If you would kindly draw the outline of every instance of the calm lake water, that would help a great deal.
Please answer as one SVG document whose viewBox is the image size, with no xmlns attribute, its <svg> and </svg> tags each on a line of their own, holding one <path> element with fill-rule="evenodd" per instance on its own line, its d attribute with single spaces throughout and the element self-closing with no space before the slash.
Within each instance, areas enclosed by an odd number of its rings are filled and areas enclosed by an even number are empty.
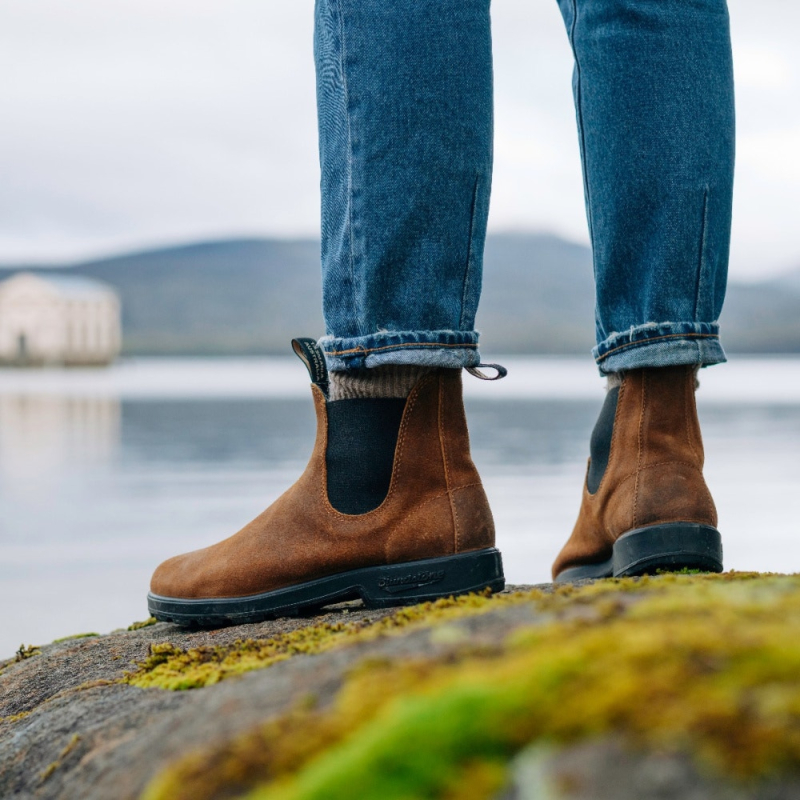
<svg viewBox="0 0 800 800">
<path fill-rule="evenodd" d="M 234 532 L 287 488 L 303 468 L 314 440 L 314 418 L 304 367 L 294 359 L 176 360 L 143 358 L 100 371 L 0 371 L 0 608 L 0 658 L 10 655 L 20 644 L 43 643 L 71 633 L 111 630 L 147 616 L 145 599 L 151 570 L 167 556 L 208 545 Z M 506 359 L 510 377 L 490 385 L 464 375 L 475 462 L 481 470 L 492 505 L 510 583 L 547 581 L 550 564 L 575 521 L 588 451 L 588 438 L 603 397 L 603 383 L 586 359 Z M 707 451 L 707 478 L 719 506 L 728 569 L 800 572 L 797 454 L 800 450 L 800 359 L 733 359 L 729 365 L 704 372 L 698 397 Z"/>
</svg>

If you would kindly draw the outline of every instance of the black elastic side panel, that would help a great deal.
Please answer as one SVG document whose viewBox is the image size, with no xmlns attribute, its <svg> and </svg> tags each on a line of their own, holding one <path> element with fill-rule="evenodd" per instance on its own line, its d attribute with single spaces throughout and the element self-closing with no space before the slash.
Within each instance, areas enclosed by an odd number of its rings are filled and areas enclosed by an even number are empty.
<svg viewBox="0 0 800 800">
<path fill-rule="evenodd" d="M 333 401 L 327 404 L 328 422 L 328 439 L 326 456 L 328 497 L 332 506 L 341 513 L 362 514 L 377 508 L 387 496 L 390 484 L 395 450 L 406 399 L 359 398 Z"/>
<path fill-rule="evenodd" d="M 595 494 L 599 486 L 608 464 L 610 453 L 614 421 L 616 413 L 620 387 L 616 387 L 607 392 L 605 401 L 591 437 L 591 458 L 587 480 L 587 487 L 590 494 Z"/>
</svg>

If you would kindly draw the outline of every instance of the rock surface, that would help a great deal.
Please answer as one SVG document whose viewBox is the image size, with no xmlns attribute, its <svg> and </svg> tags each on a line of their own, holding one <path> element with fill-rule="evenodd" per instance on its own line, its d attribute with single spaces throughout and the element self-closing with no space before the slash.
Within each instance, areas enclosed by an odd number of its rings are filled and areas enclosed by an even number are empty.
<svg viewBox="0 0 800 800">
<path fill-rule="evenodd" d="M 542 602 L 552 589 L 546 585 L 517 600 L 493 599 L 449 610 L 440 619 L 435 609 L 402 618 L 396 625 L 393 610 L 367 610 L 355 604 L 336 607 L 320 617 L 277 620 L 210 631 L 188 631 L 163 622 L 107 635 L 71 639 L 47 645 L 0 664 L 0 796 L 68 800 L 137 799 L 161 772 L 195 753 L 220 751 L 266 722 L 308 703 L 321 710 L 329 709 L 357 666 L 422 662 L 457 670 L 459 663 L 484 658 L 497 666 L 510 642 L 522 632 L 571 625 L 576 631 L 593 629 L 626 616 L 650 591 L 630 583 L 595 597 L 566 592 L 557 604 Z M 800 784 L 789 773 L 745 786 L 699 770 L 687 753 L 638 751 L 628 737 L 605 734 L 599 738 L 546 747 L 537 742 L 519 752 L 507 766 L 503 789 L 454 790 L 449 796 L 504 798 L 508 800 L 639 800 L 680 798 L 781 800 L 800 796 Z M 299 652 L 292 643 L 276 662 L 189 692 L 140 687 L 122 681 L 167 644 L 173 652 L 216 647 L 220 653 L 244 640 L 276 640 L 314 629 L 337 632 L 343 627 L 355 634 L 317 652 Z M 253 788 L 248 778 L 239 786 L 234 779 L 209 790 L 208 797 L 240 797 Z M 169 797 L 185 795 L 166 793 L 147 796 Z"/>
<path fill-rule="evenodd" d="M 368 625 L 392 614 L 393 610 L 369 610 L 349 605 L 312 618 L 290 618 L 207 631 L 190 631 L 165 623 L 94 637 L 69 640 L 41 647 L 40 654 L 0 665 L 0 719 L 26 714 L 20 719 L 0 725 L 0 798 L 13 795 L 64 800 L 120 800 L 138 797 L 149 781 L 169 763 L 201 746 L 228 740 L 311 694 L 323 704 L 338 690 L 348 669 L 365 658 L 395 658 L 431 656 L 455 649 L 464 640 L 456 635 L 452 645 L 430 628 L 362 643 L 316 655 L 300 656 L 199 691 L 173 692 L 115 683 L 148 657 L 152 645 L 168 643 L 183 649 L 229 645 L 244 639 L 268 639 L 313 625 L 344 623 Z M 516 627 L 536 621 L 533 608 L 520 606 L 452 623 L 474 643 L 497 644 Z"/>
<path fill-rule="evenodd" d="M 703 773 L 684 755 L 635 752 L 612 738 L 559 749 L 535 746 L 521 753 L 512 764 L 510 785 L 497 800 L 668 800 L 796 800 L 800 795 L 800 780 L 769 781 L 757 786 L 742 786 Z"/>
</svg>

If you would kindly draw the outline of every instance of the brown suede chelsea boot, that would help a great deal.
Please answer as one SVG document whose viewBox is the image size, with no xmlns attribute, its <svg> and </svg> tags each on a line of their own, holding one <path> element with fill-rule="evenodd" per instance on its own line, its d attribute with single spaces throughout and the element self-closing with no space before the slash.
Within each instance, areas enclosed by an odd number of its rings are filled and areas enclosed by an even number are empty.
<svg viewBox="0 0 800 800">
<path fill-rule="evenodd" d="M 639 575 L 663 570 L 674 571 L 686 568 L 712 572 L 722 572 L 722 548 L 715 506 L 702 474 L 704 454 L 695 401 L 695 368 L 682 366 L 631 370 L 622 374 L 621 385 L 610 390 L 592 436 L 591 453 L 580 512 L 574 531 L 553 565 L 553 579 L 561 583 L 580 579 Z"/>
<path fill-rule="evenodd" d="M 151 614 L 160 620 L 208 626 L 241 623 L 308 612 L 338 601 L 361 598 L 368 607 L 383 607 L 416 603 L 487 588 L 495 592 L 505 588 L 501 558 L 496 548 L 493 519 L 479 475 L 471 459 L 459 369 L 435 369 L 422 376 L 406 399 L 327 401 L 328 377 L 323 354 L 312 339 L 299 339 L 292 345 L 310 371 L 317 422 L 316 442 L 309 464 L 299 480 L 265 511 L 236 534 L 216 545 L 166 560 L 153 575 L 148 603 Z"/>
</svg>

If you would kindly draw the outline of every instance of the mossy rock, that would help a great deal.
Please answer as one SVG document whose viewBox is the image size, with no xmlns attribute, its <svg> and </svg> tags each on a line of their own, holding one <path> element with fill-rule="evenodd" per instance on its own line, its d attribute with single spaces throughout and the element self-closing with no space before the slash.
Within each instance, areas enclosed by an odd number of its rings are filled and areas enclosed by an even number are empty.
<svg viewBox="0 0 800 800">
<path fill-rule="evenodd" d="M 115 796 L 161 800 L 245 797 L 254 800 L 457 798 L 472 800 L 675 798 L 780 798 L 800 795 L 800 577 L 729 573 L 721 576 L 669 575 L 452 599 L 390 612 L 367 612 L 352 606 L 321 618 L 190 634 L 162 624 L 116 635 L 147 646 L 136 665 L 113 679 L 47 702 L 4 726 L 34 736 L 37 721 L 79 705 L 86 728 L 70 732 L 81 737 L 66 758 L 58 758 L 70 740 L 65 739 L 38 772 L 58 763 L 31 797 L 101 797 L 113 787 Z M 49 657 L 45 647 L 41 654 L 10 669 L 34 669 Z M 99 651 L 111 641 L 99 636 L 74 645 Z M 0 793 L 27 788 L 23 781 L 6 782 L 0 766 Z M 89 705 L 107 714 L 88 731 Z M 101 734 L 113 728 L 121 743 L 113 749 Z M 632 780 L 614 786 L 615 769 L 625 769 Z M 672 790 L 665 789 L 665 773 L 673 776 Z"/>
<path fill-rule="evenodd" d="M 744 575 L 716 577 L 667 576 L 643 581 L 606 582 L 545 596 L 537 593 L 509 598 L 506 602 L 532 602 L 558 613 L 550 623 L 518 630 L 497 650 L 400 663 L 369 663 L 349 676 L 332 707 L 296 709 L 215 751 L 198 754 L 174 766 L 149 787 L 146 800 L 213 797 L 225 790 L 212 776 L 241 772 L 245 764 L 254 785 L 246 796 L 255 800 L 334 800 L 352 798 L 355 785 L 361 798 L 494 797 L 507 782 L 507 766 L 519 751 L 535 742 L 568 745 L 614 734 L 647 751 L 692 752 L 701 768 L 745 782 L 793 773 L 800 763 L 800 579 Z"/>
</svg>

